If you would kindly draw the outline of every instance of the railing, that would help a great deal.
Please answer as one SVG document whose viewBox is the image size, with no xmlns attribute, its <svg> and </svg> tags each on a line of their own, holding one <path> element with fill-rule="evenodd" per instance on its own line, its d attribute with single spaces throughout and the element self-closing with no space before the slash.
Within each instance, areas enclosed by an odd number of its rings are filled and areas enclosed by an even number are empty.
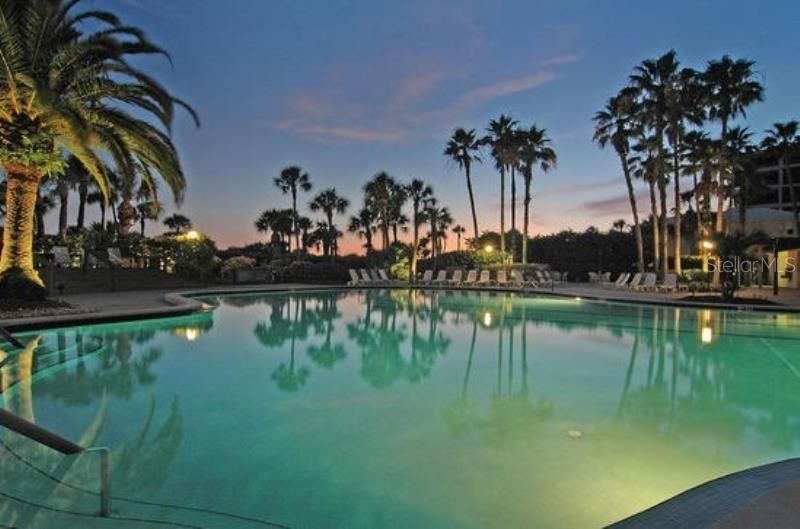
<svg viewBox="0 0 800 529">
<path fill-rule="evenodd" d="M 7 330 L 3 327 L 0 327 L 0 336 L 5 340 L 10 343 L 15 347 L 20 348 L 24 348 L 24 345 L 15 337 Z"/>
<path fill-rule="evenodd" d="M 84 448 L 37 425 L 19 417 L 5 410 L 0 409 L 0 426 L 7 428 L 38 443 L 48 447 L 64 455 L 77 455 L 83 453 L 98 453 L 100 458 L 100 480 L 101 484 L 100 499 L 100 516 L 105 517 L 110 516 L 111 498 L 111 479 L 110 450 L 106 447 L 100 447 Z"/>
</svg>

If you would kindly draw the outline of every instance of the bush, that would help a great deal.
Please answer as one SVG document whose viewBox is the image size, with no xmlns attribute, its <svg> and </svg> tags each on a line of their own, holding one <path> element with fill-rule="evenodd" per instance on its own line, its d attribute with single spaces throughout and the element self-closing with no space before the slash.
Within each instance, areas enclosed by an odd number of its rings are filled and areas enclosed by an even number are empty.
<svg viewBox="0 0 800 529">
<path fill-rule="evenodd" d="M 0 278 L 0 298 L 17 300 L 40 301 L 45 300 L 48 291 L 42 286 L 30 280 L 20 268 L 10 268 Z"/>
<path fill-rule="evenodd" d="M 175 273 L 187 278 L 197 280 L 207 280 L 212 277 L 215 266 L 216 247 L 213 240 L 203 236 L 195 240 L 189 240 L 180 235 L 164 235 L 142 241 L 141 251 L 143 256 L 158 256 L 172 265 Z"/>
<path fill-rule="evenodd" d="M 348 267 L 336 262 L 320 262 L 296 261 L 284 266 L 278 266 L 274 267 L 274 274 L 276 282 L 281 283 L 293 283 L 297 282 L 304 283 L 309 282 L 332 283 L 346 283 L 349 279 Z"/>
<path fill-rule="evenodd" d="M 253 259 L 245 256 L 234 256 L 224 261 L 219 272 L 223 278 L 227 278 L 232 277 L 235 270 L 253 268 L 257 262 Z"/>
</svg>

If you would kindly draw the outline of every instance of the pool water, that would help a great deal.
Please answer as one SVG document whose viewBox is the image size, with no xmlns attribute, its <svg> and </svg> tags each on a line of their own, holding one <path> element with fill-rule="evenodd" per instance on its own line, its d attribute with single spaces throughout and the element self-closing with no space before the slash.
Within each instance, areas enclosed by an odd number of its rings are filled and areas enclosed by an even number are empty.
<svg viewBox="0 0 800 529">
<path fill-rule="evenodd" d="M 290 292 L 203 297 L 219 307 L 213 312 L 186 317 L 58 329 L 20 335 L 28 346 L 23 352 L 0 352 L 1 405 L 67 438 L 113 449 L 114 492 L 117 496 L 223 510 L 269 520 L 296 529 L 480 528 L 485 529 L 598 527 L 626 517 L 697 484 L 740 469 L 800 454 L 800 318 L 793 315 L 617 304 L 511 294 L 392 290 Z M 96 464 L 86 457 L 64 470 L 63 458 L 0 430 L 0 491 L 80 513 L 95 510 L 96 499 L 68 486 L 46 488 L 41 476 L 9 454 L 8 446 L 36 467 L 72 484 L 97 488 Z M 18 521 L 21 507 L 0 498 L 0 525 Z M 29 527 L 57 527 L 46 512 L 28 513 Z M 115 512 L 135 515 L 140 507 L 116 501 Z M 203 525 L 206 515 L 183 513 L 181 520 Z"/>
</svg>

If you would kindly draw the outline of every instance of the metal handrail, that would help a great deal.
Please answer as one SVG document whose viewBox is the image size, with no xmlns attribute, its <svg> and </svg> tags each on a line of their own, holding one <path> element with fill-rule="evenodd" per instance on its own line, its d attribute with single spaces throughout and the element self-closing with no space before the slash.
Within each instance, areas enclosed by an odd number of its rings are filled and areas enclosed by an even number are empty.
<svg viewBox="0 0 800 529">
<path fill-rule="evenodd" d="M 24 348 L 24 345 L 6 329 L 4 327 L 0 327 L 0 337 L 1 337 L 10 343 L 15 347 L 20 348 Z"/>
<path fill-rule="evenodd" d="M 100 516 L 105 517 L 110 516 L 111 500 L 111 478 L 110 449 L 106 447 L 96 447 L 84 448 L 56 434 L 3 409 L 0 409 L 0 426 L 7 428 L 38 443 L 48 447 L 64 455 L 75 455 L 83 453 L 98 453 L 100 460 L 100 480 L 101 484 L 100 499 Z"/>
</svg>

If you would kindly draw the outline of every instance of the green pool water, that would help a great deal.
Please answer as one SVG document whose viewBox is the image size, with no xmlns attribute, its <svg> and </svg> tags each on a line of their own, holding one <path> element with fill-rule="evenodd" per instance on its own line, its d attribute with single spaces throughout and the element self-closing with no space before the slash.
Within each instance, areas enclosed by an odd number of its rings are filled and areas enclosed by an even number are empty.
<svg viewBox="0 0 800 529">
<path fill-rule="evenodd" d="M 214 312 L 187 317 L 58 329 L 20 335 L 28 347 L 23 351 L 0 351 L 2 406 L 73 440 L 112 448 L 115 496 L 211 508 L 271 520 L 296 529 L 583 528 L 612 523 L 713 477 L 800 454 L 800 318 L 793 315 L 614 304 L 558 298 L 439 291 L 351 290 L 215 296 L 202 299 L 219 306 Z M 46 487 L 45 477 L 9 454 L 8 447 L 39 469 L 83 487 L 97 488 L 96 463 L 85 457 L 64 469 L 64 458 L 0 430 L 0 492 L 80 512 L 93 512 L 97 499 L 68 486 Z M 30 527 L 59 527 L 49 513 L 26 510 L 15 502 L 0 498 L 0 525 L 25 519 Z M 149 509 L 148 515 L 206 525 L 208 515 Z M 117 514 L 138 515 L 145 507 L 116 501 Z M 229 520 L 213 527 L 256 527 Z"/>
</svg>

